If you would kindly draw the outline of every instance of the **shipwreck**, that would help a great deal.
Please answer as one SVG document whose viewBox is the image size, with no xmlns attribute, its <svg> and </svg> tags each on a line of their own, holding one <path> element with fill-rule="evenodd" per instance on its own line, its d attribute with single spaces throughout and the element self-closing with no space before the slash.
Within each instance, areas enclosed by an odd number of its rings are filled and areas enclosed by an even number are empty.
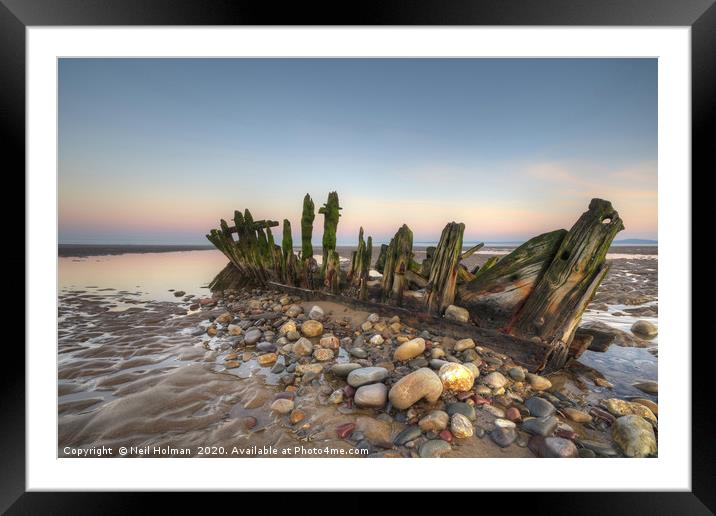
<svg viewBox="0 0 716 516">
<path fill-rule="evenodd" d="M 294 252 L 292 228 L 289 220 L 283 220 L 281 245 L 276 245 L 271 228 L 279 226 L 279 221 L 254 220 L 249 210 L 235 211 L 232 225 L 224 220 L 207 235 L 208 240 L 228 258 L 229 262 L 210 284 L 212 290 L 247 288 L 268 288 L 281 290 L 308 300 L 332 300 L 357 309 L 399 316 L 404 323 L 454 338 L 472 338 L 481 345 L 507 355 L 530 371 L 548 373 L 562 368 L 572 358 L 579 357 L 590 345 L 594 335 L 578 330 L 582 315 L 608 271 L 606 254 L 617 233 L 624 229 L 623 222 L 608 200 L 592 199 L 588 208 L 569 230 L 561 229 L 535 236 L 503 257 L 494 256 L 481 266 L 469 270 L 462 262 L 483 247 L 481 243 L 465 250 L 463 245 L 464 223 L 451 222 L 446 225 L 436 246 L 426 248 L 426 257 L 420 264 L 414 259 L 412 230 L 404 223 L 389 242 L 379 247 L 375 261 L 372 239 L 360 228 L 356 249 L 343 265 L 336 250 L 336 235 L 341 209 L 337 193 L 332 191 L 318 213 L 323 216 L 322 258 L 320 263 L 315 259 L 312 241 L 313 226 L 316 214 L 314 202 L 308 194 L 304 198 L 300 230 L 301 244 L 299 253 Z"/>
</svg>

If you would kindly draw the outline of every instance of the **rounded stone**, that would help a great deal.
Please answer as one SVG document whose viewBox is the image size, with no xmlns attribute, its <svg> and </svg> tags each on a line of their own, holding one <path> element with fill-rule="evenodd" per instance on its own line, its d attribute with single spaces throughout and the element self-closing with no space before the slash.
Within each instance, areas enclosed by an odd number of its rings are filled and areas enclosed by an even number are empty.
<svg viewBox="0 0 716 516">
<path fill-rule="evenodd" d="M 311 341 L 306 338 L 302 337 L 293 344 L 293 353 L 299 356 L 305 356 L 310 355 L 313 351 L 313 345 Z"/>
<path fill-rule="evenodd" d="M 495 371 L 487 375 L 482 381 L 487 385 L 492 388 L 497 388 L 504 387 L 508 382 L 507 378 L 499 372 Z"/>
<path fill-rule="evenodd" d="M 519 367 L 514 367 L 510 369 L 508 373 L 510 377 L 511 378 L 515 381 L 519 381 L 520 382 L 525 380 L 525 373 L 523 369 Z"/>
<path fill-rule="evenodd" d="M 444 318 L 452 320 L 465 323 L 469 321 L 469 312 L 464 308 L 454 305 L 449 305 L 445 311 Z"/>
<path fill-rule="evenodd" d="M 533 390 L 542 391 L 551 388 L 552 384 L 548 379 L 541 376 L 530 373 L 526 374 L 526 378 Z"/>
<path fill-rule="evenodd" d="M 434 410 L 419 420 L 418 425 L 423 432 L 427 432 L 431 431 L 435 432 L 439 432 L 447 428 L 449 421 L 449 415 L 445 412 L 441 410 Z"/>
<path fill-rule="evenodd" d="M 476 363 L 472 362 L 467 362 L 463 364 L 463 365 L 467 368 L 473 373 L 473 377 L 476 379 L 480 376 L 480 372 L 478 367 Z"/>
<path fill-rule="evenodd" d="M 533 418 L 525 420 L 522 424 L 522 429 L 532 434 L 543 436 L 547 436 L 552 434 L 556 428 L 559 422 L 556 417 L 550 416 L 549 417 Z"/>
<path fill-rule="evenodd" d="M 389 391 L 389 398 L 393 406 L 400 410 L 406 409 L 418 401 L 424 399 L 429 403 L 435 403 L 443 392 L 443 388 L 441 380 L 435 372 L 428 368 L 421 368 L 401 378 Z"/>
<path fill-rule="evenodd" d="M 433 439 L 427 441 L 420 446 L 419 451 L 419 456 L 422 458 L 437 458 L 451 451 L 451 445 L 446 441 L 442 439 Z"/>
<path fill-rule="evenodd" d="M 292 410 L 289 416 L 289 420 L 291 424 L 296 424 L 301 421 L 305 418 L 305 414 L 302 410 L 298 409 L 293 409 L 295 410 Z"/>
<path fill-rule="evenodd" d="M 510 446 L 517 438 L 517 431 L 513 428 L 496 426 L 489 434 L 492 441 L 499 446 L 503 448 Z"/>
<path fill-rule="evenodd" d="M 320 339 L 319 343 L 322 347 L 327 348 L 334 350 L 338 350 L 340 346 L 340 342 L 338 338 L 333 335 L 325 335 Z"/>
<path fill-rule="evenodd" d="M 393 358 L 394 361 L 406 361 L 421 355 L 425 350 L 425 340 L 419 337 L 404 343 L 397 347 L 394 353 Z"/>
<path fill-rule="evenodd" d="M 384 339 L 381 334 L 377 334 L 370 338 L 369 343 L 376 346 L 383 344 L 384 340 Z"/>
<path fill-rule="evenodd" d="M 381 408 L 386 405 L 388 389 L 383 383 L 372 383 L 374 384 L 363 385 L 356 390 L 354 397 L 354 402 L 358 407 L 369 408 Z"/>
<path fill-rule="evenodd" d="M 275 363 L 278 357 L 276 353 L 266 353 L 257 357 L 257 363 L 261 366 L 267 366 L 271 365 Z"/>
<path fill-rule="evenodd" d="M 363 367 L 350 371 L 347 377 L 347 383 L 353 387 L 360 387 L 367 384 L 382 382 L 388 375 L 388 370 L 381 367 Z"/>
<path fill-rule="evenodd" d="M 451 416 L 456 413 L 460 413 L 467 417 L 471 421 L 475 421 L 477 417 L 475 409 L 472 405 L 462 402 L 456 402 L 448 405 L 447 410 L 447 415 Z"/>
<path fill-rule="evenodd" d="M 592 421 L 592 416 L 587 413 L 577 409 L 571 408 L 565 408 L 561 410 L 565 416 L 571 420 L 578 423 L 587 423 Z"/>
<path fill-rule="evenodd" d="M 354 363 L 339 363 L 341 364 L 336 364 L 331 367 L 331 373 L 339 377 L 343 378 L 347 377 L 350 372 L 354 370 L 359 369 L 362 367 L 360 364 Z"/>
<path fill-rule="evenodd" d="M 333 350 L 325 348 L 314 349 L 313 356 L 316 360 L 321 362 L 326 361 L 332 360 L 334 358 L 334 354 Z"/>
<path fill-rule="evenodd" d="M 228 334 L 230 336 L 238 336 L 242 334 L 243 332 L 242 328 L 240 326 L 232 324 L 229 324 L 227 328 Z"/>
<path fill-rule="evenodd" d="M 465 438 L 470 437 L 474 434 L 474 430 L 471 422 L 468 418 L 461 414 L 456 413 L 451 416 L 450 421 L 450 430 L 453 435 L 457 438 Z"/>
<path fill-rule="evenodd" d="M 323 334 L 323 325 L 321 322 L 314 320 L 307 320 L 302 323 L 301 328 L 301 333 L 306 337 L 317 337 Z"/>
<path fill-rule="evenodd" d="M 548 401 L 539 397 L 535 396 L 526 400 L 525 405 L 529 410 L 531 415 L 537 417 L 545 417 L 550 416 L 556 412 L 556 408 Z"/>
<path fill-rule="evenodd" d="M 314 305 L 310 310 L 308 315 L 309 319 L 317 321 L 322 321 L 325 315 L 324 311 L 320 306 L 316 305 Z M 313 335 L 316 336 L 318 335 Z"/>
<path fill-rule="evenodd" d="M 284 335 L 288 334 L 288 333 L 297 331 L 297 327 L 295 322 L 293 321 L 289 321 L 285 323 L 279 328 L 279 334 Z"/>
<path fill-rule="evenodd" d="M 467 339 L 462 339 L 456 342 L 453 349 L 457 352 L 463 351 L 468 349 L 472 349 L 476 347 L 474 340 L 470 338 L 465 338 Z"/>
<path fill-rule="evenodd" d="M 446 363 L 439 370 L 438 375 L 442 383 L 445 390 L 457 392 L 469 391 L 473 386 L 475 378 L 473 372 L 467 367 L 461 364 L 455 363 Z"/>
<path fill-rule="evenodd" d="M 275 352 L 277 348 L 277 347 L 274 343 L 268 342 L 259 342 L 256 346 L 256 350 L 260 352 Z"/>
<path fill-rule="evenodd" d="M 287 414 L 294 409 L 294 401 L 289 399 L 276 399 L 271 405 L 271 410 L 280 414 Z"/>
<path fill-rule="evenodd" d="M 640 320 L 632 325 L 631 330 L 633 334 L 639 337 L 647 339 L 652 339 L 657 336 L 658 332 L 658 328 L 652 323 L 644 320 Z"/>
<path fill-rule="evenodd" d="M 244 337 L 244 343 L 248 345 L 252 345 L 257 343 L 262 337 L 262 333 L 261 330 L 254 328 L 247 330 Z"/>
</svg>

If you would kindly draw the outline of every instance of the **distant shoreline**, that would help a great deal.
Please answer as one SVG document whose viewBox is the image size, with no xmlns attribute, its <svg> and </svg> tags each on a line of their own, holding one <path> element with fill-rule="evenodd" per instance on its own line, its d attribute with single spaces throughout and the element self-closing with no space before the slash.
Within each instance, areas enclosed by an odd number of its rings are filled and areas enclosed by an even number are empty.
<svg viewBox="0 0 716 516">
<path fill-rule="evenodd" d="M 215 250 L 213 245 L 181 245 L 143 244 L 58 244 L 58 257 L 81 257 L 115 255 L 193 251 L 202 250 Z M 643 254 L 647 255 L 658 254 L 658 245 L 635 245 L 617 244 L 610 247 L 609 253 L 620 253 Z M 484 246 L 483 251 L 490 249 L 515 249 L 519 244 L 488 244 Z M 350 257 L 350 251 L 355 249 L 355 246 L 347 245 L 337 245 L 338 252 L 349 252 L 345 257 Z M 419 253 L 424 250 L 428 244 L 422 242 L 414 244 L 414 250 Z M 321 247 L 314 246 L 314 253 L 320 255 L 322 251 Z M 465 244 L 464 248 L 469 248 L 472 244 Z M 374 255 L 377 256 L 377 251 L 374 245 Z M 296 251 L 301 247 L 295 247 Z"/>
</svg>

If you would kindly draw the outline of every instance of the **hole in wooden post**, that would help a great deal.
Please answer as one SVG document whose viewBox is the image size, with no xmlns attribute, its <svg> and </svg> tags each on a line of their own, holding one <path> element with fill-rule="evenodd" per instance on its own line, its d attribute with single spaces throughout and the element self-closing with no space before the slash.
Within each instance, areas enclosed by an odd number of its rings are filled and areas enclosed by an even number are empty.
<svg viewBox="0 0 716 516">
<path fill-rule="evenodd" d="M 570 254 L 568 250 L 566 250 L 562 252 L 561 257 L 560 255 L 561 260 L 566 260 L 569 258 Z"/>
<path fill-rule="evenodd" d="M 516 274 L 513 274 L 509 277 L 510 281 L 516 281 L 520 278 L 519 274 L 515 273 Z"/>
<path fill-rule="evenodd" d="M 606 216 L 601 220 L 602 224 L 609 224 L 613 221 L 612 220 L 611 216 Z"/>
</svg>

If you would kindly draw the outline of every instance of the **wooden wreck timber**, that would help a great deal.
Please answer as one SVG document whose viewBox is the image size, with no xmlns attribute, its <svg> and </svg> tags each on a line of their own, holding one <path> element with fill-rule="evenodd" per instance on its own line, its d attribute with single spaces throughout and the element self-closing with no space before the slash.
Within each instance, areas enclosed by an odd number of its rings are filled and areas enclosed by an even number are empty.
<svg viewBox="0 0 716 516">
<path fill-rule="evenodd" d="M 617 233 L 625 228 L 618 214 L 608 201 L 595 198 L 570 230 L 560 229 L 532 238 L 502 258 L 492 257 L 482 266 L 469 270 L 461 262 L 479 250 L 482 243 L 463 251 L 464 223 L 450 222 L 445 226 L 438 245 L 426 248 L 426 258 L 419 264 L 414 259 L 412 230 L 403 224 L 388 244 L 382 244 L 373 268 L 383 275 L 380 279 L 371 279 L 372 239 L 360 228 L 357 247 L 343 270 L 336 248 L 336 235 L 341 209 L 337 193 L 332 191 L 318 213 L 325 217 L 320 268 L 313 254 L 312 240 L 315 206 L 309 194 L 304 197 L 301 223 L 301 252 L 295 255 L 290 221 L 284 219 L 282 245 L 276 245 L 271 229 L 279 222 L 267 220 L 254 221 L 249 210 L 235 212 L 233 227 L 223 221 L 206 236 L 231 262 L 210 283 L 212 290 L 252 287 L 280 289 L 307 300 L 330 300 L 363 310 L 399 316 L 404 323 L 439 334 L 459 338 L 471 337 L 483 345 L 509 356 L 532 372 L 549 372 L 559 369 L 589 348 L 593 335 L 576 332 L 583 313 L 608 271 L 605 261 L 607 251 Z M 468 320 L 454 320 L 444 314 L 459 312 L 467 310 Z"/>
</svg>

